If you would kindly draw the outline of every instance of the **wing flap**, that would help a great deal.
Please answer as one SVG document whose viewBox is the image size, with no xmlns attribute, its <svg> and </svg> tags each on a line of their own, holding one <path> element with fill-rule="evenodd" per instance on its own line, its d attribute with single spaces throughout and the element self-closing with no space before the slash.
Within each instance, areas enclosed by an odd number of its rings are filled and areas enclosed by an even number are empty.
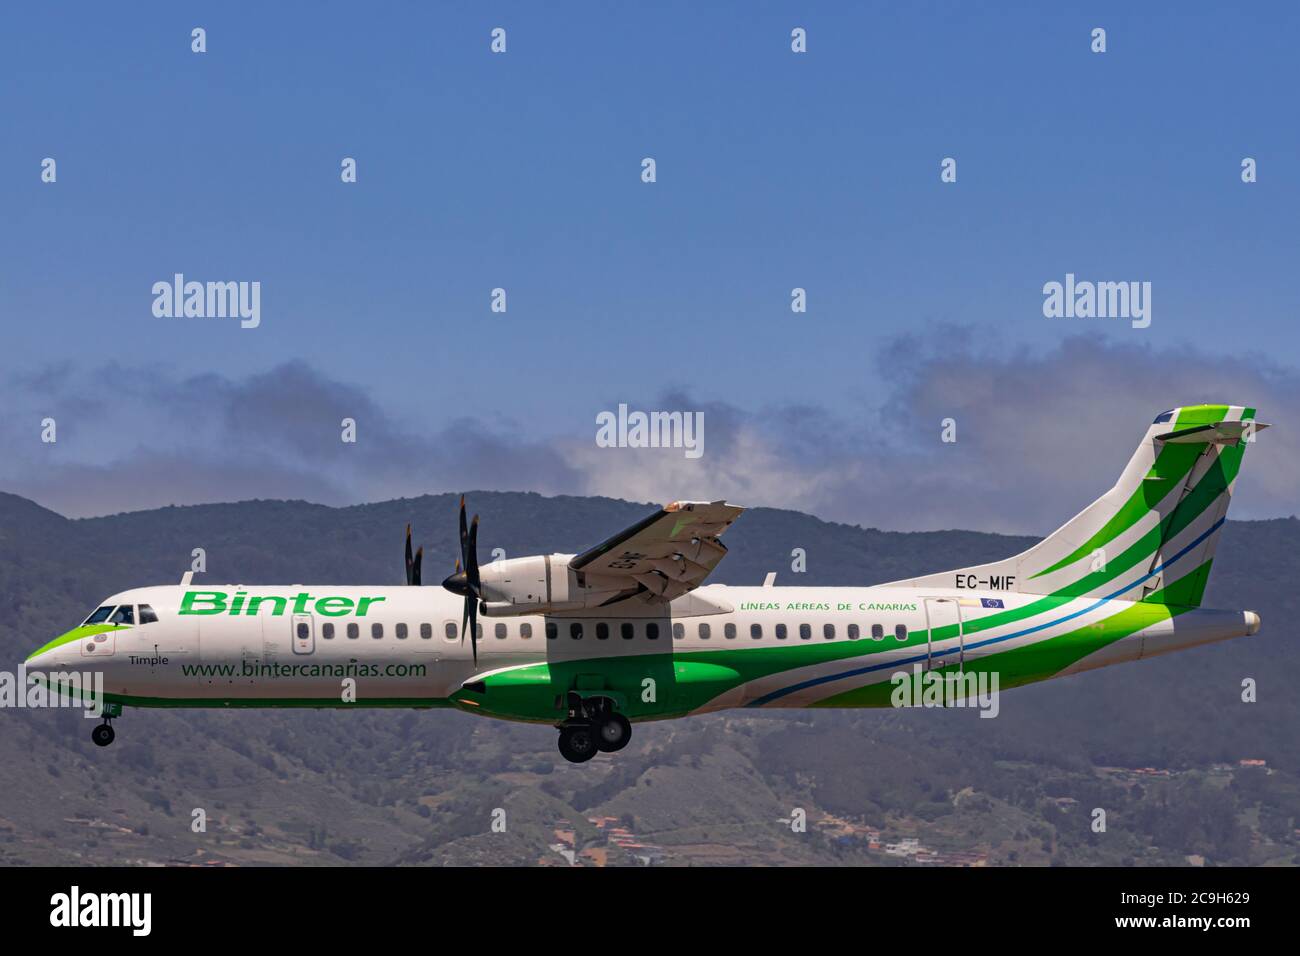
<svg viewBox="0 0 1300 956">
<path fill-rule="evenodd" d="M 571 560 L 570 568 L 582 574 L 588 587 L 614 590 L 636 586 L 653 600 L 669 601 L 699 586 L 728 551 L 718 538 L 745 509 L 722 501 L 710 502 L 675 501 Z"/>
</svg>

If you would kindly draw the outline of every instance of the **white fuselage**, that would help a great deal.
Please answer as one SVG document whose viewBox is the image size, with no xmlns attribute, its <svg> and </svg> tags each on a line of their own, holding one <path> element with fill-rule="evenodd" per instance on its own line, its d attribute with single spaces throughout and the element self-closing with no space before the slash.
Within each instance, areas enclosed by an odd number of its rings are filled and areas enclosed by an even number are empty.
<svg viewBox="0 0 1300 956">
<path fill-rule="evenodd" d="M 718 651 L 779 655 L 783 666 L 724 689 L 695 711 L 741 706 L 806 706 L 912 666 L 972 665 L 983 658 L 1065 635 L 1084 634 L 1134 607 L 1134 602 L 1080 598 L 1017 617 L 1039 598 L 1024 593 L 888 587 L 791 588 L 706 586 L 667 607 L 635 606 L 625 616 L 566 618 L 539 615 L 481 618 L 476 665 L 469 641 L 460 635 L 463 600 L 436 587 L 256 586 L 203 589 L 169 586 L 135 589 L 112 597 L 105 604 L 149 605 L 159 620 L 64 643 L 28 661 L 28 671 L 102 670 L 108 694 L 143 705 L 256 702 L 268 705 L 437 705 L 478 676 L 524 665 L 669 654 L 675 660 L 712 660 Z M 1247 612 L 1196 610 L 1175 617 L 1155 615 L 1130 632 L 1085 654 L 1066 669 L 1073 672 L 1253 632 L 1259 620 Z M 195 602 L 183 613 L 186 593 L 224 594 L 222 601 Z M 936 641 L 927 635 L 961 620 L 950 636 Z M 980 621 L 993 615 L 1016 620 L 986 628 Z M 853 643 L 841 653 L 813 648 Z M 260 598 L 255 613 L 248 613 L 252 597 Z"/>
</svg>

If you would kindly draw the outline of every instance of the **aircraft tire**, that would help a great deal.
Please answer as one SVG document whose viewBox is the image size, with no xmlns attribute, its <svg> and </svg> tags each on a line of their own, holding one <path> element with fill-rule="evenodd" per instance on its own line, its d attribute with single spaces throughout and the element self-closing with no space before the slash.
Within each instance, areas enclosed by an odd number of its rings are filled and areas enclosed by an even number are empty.
<svg viewBox="0 0 1300 956">
<path fill-rule="evenodd" d="M 575 725 L 561 729 L 559 739 L 559 749 L 562 756 L 567 760 L 573 763 L 581 763 L 591 759 L 597 752 L 598 748 L 597 744 L 598 736 L 592 727 L 584 725 Z"/>
<path fill-rule="evenodd" d="M 598 749 L 602 752 L 616 752 L 622 749 L 630 742 L 632 730 L 630 723 L 623 715 L 611 712 L 601 716 L 596 727 L 596 741 Z"/>
</svg>

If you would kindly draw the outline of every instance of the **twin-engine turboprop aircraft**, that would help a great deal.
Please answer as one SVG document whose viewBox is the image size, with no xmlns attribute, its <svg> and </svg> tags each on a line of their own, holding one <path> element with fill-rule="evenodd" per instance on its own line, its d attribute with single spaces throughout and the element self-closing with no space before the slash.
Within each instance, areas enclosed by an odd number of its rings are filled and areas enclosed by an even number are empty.
<svg viewBox="0 0 1300 956">
<path fill-rule="evenodd" d="M 674 502 L 581 555 L 550 554 L 478 564 L 477 525 L 460 512 L 462 566 L 437 589 L 404 587 L 193 585 L 188 573 L 179 586 L 143 587 L 111 596 L 79 626 L 32 653 L 25 665 L 53 688 L 71 671 L 102 671 L 107 714 L 91 735 L 101 747 L 113 741 L 112 719 L 125 707 L 454 707 L 477 715 L 555 725 L 562 756 L 577 763 L 628 744 L 632 723 L 733 708 L 890 706 L 904 671 L 923 678 L 934 673 L 969 692 L 976 678 L 993 676 L 1004 688 L 1257 632 L 1257 614 L 1199 607 L 1244 450 L 1256 431 L 1253 408 L 1204 404 L 1174 409 L 1157 416 L 1114 487 L 1041 543 L 1008 560 L 870 587 L 762 587 L 700 586 L 727 552 L 720 538 L 743 509 L 721 502 Z M 422 552 L 412 556 L 407 527 L 407 584 L 419 586 Z"/>
</svg>

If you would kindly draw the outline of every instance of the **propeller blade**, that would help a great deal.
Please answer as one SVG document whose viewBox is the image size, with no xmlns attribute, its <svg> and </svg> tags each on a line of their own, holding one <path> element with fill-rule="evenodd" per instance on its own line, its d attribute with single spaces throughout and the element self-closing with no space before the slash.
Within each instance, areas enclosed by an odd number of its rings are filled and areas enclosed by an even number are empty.
<svg viewBox="0 0 1300 956">
<path fill-rule="evenodd" d="M 412 584 L 413 565 L 412 550 L 411 524 L 406 524 L 405 553 L 405 564 L 406 582 L 408 586 Z"/>
<path fill-rule="evenodd" d="M 463 607 L 461 634 L 461 644 L 463 645 L 464 639 L 466 632 L 470 614 L 471 603 L 471 599 L 467 597 L 466 601 Z"/>
<path fill-rule="evenodd" d="M 479 516 L 475 515 L 469 530 L 466 569 L 469 588 L 476 598 L 480 597 L 480 583 L 479 564 L 477 554 L 477 539 L 479 524 Z"/>
<path fill-rule="evenodd" d="M 461 495 L 459 511 L 459 536 L 461 556 L 456 565 L 454 574 L 443 582 L 443 586 L 456 593 L 464 593 L 465 601 L 462 617 L 461 639 L 462 645 L 467 631 L 470 637 L 474 664 L 477 667 L 478 603 L 480 596 L 480 580 L 477 553 L 477 538 L 479 518 L 476 514 L 471 523 L 467 522 L 465 496 Z"/>
<path fill-rule="evenodd" d="M 477 598 L 473 597 L 467 597 L 466 602 L 468 611 L 472 651 L 473 661 L 474 665 L 477 666 L 477 636 L 478 626 L 477 622 L 478 606 Z"/>
<path fill-rule="evenodd" d="M 421 586 L 421 570 L 423 550 L 422 545 L 416 552 L 412 566 L 411 572 L 408 576 L 410 585 Z"/>
<path fill-rule="evenodd" d="M 460 499 L 459 520 L 459 537 L 462 563 L 468 568 L 468 560 L 466 556 L 466 548 L 468 537 L 465 500 L 463 494 Z"/>
</svg>

